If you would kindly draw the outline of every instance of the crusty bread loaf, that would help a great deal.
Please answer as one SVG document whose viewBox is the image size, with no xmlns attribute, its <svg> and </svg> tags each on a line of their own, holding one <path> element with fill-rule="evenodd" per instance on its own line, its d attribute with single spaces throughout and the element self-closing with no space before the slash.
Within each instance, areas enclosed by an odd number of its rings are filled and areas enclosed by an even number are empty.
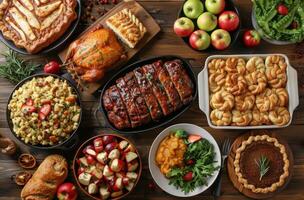
<svg viewBox="0 0 304 200">
<path fill-rule="evenodd" d="M 68 165 L 64 157 L 57 155 L 51 155 L 46 157 L 35 172 L 30 180 L 26 184 L 21 192 L 21 198 L 24 200 L 52 200 L 56 192 L 58 186 L 63 183 L 67 176 L 68 172 Z"/>
</svg>

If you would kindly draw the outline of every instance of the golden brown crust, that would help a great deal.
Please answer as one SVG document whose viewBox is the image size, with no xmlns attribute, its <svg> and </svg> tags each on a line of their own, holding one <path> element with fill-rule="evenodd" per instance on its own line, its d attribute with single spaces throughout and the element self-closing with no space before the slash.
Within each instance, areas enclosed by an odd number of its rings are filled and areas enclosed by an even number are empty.
<svg viewBox="0 0 304 200">
<path fill-rule="evenodd" d="M 248 126 L 270 125 L 285 126 L 290 120 L 290 114 L 288 110 L 289 95 L 285 87 L 287 81 L 286 76 L 286 69 L 287 65 L 283 57 L 278 55 L 269 56 L 265 59 L 255 56 L 246 61 L 237 57 L 230 57 L 226 59 L 217 58 L 211 60 L 208 64 L 208 78 L 210 97 L 210 116 L 212 124 L 219 126 L 225 126 L 229 125 L 236 126 Z M 228 120 L 228 111 L 232 116 L 232 120 Z M 225 111 L 225 116 L 223 112 L 218 111 Z"/>
<path fill-rule="evenodd" d="M 22 3 L 18 2 L 21 0 L 4 0 L 0 5 L 0 29 L 7 40 L 12 40 L 17 47 L 26 49 L 30 53 L 36 53 L 38 52 L 52 43 L 62 36 L 72 22 L 77 16 L 75 9 L 77 3 L 76 0 L 60 0 L 61 4 L 51 0 L 50 4 L 54 4 L 54 6 L 42 7 L 46 5 L 44 4 L 40 6 L 35 4 L 24 4 L 23 2 L 34 2 L 32 1 L 27 1 L 23 0 Z M 13 12 L 15 17 L 11 17 Z"/>
<path fill-rule="evenodd" d="M 232 120 L 232 115 L 230 111 L 223 111 L 216 109 L 214 111 L 213 109 L 211 113 L 210 114 L 210 118 L 213 124 L 220 126 L 226 126 L 230 124 Z"/>
<path fill-rule="evenodd" d="M 127 44 L 130 48 L 134 48 L 136 45 L 143 37 L 147 31 L 145 27 L 133 13 L 128 9 L 123 9 L 106 20 L 106 24 Z"/>
<path fill-rule="evenodd" d="M 67 176 L 68 172 L 68 165 L 64 157 L 57 155 L 51 155 L 46 157 L 35 172 L 32 177 L 27 183 L 24 187 L 21 192 L 21 198 L 24 200 L 51 200 L 55 196 L 56 192 L 58 186 L 63 183 Z"/>
<path fill-rule="evenodd" d="M 235 172 L 238 178 L 239 183 L 241 183 L 244 187 L 245 188 L 250 190 L 255 193 L 268 193 L 273 192 L 278 189 L 277 188 L 282 186 L 285 183 L 286 179 L 289 175 L 289 162 L 287 153 L 284 145 L 280 144 L 278 140 L 275 138 L 271 137 L 267 135 L 258 135 L 254 136 L 250 136 L 247 140 L 243 141 L 241 145 L 236 151 L 236 155 L 234 161 L 234 166 Z M 280 176 L 278 182 L 272 183 L 272 185 L 268 187 L 262 188 L 257 187 L 254 185 L 249 183 L 247 179 L 245 178 L 241 172 L 240 162 L 242 154 L 245 150 L 247 146 L 253 143 L 260 141 L 265 141 L 269 143 L 273 143 L 274 147 L 279 149 L 283 159 L 284 164 L 283 168 L 283 172 Z"/>
</svg>

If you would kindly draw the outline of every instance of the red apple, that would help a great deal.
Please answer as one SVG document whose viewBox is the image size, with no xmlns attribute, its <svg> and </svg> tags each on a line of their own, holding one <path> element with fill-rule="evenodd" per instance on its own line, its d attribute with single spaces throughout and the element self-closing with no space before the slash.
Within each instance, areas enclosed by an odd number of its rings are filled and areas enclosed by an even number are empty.
<svg viewBox="0 0 304 200">
<path fill-rule="evenodd" d="M 232 31 L 236 30 L 239 25 L 239 18 L 237 14 L 235 12 L 231 11 L 225 11 L 219 16 L 218 23 L 220 28 L 228 31 Z"/>
<path fill-rule="evenodd" d="M 210 37 L 207 32 L 206 32 L 202 30 L 198 30 L 194 32 L 190 35 L 189 42 L 192 48 L 199 50 L 204 50 L 208 48 L 210 44 Z"/>
<path fill-rule="evenodd" d="M 177 35 L 181 37 L 186 37 L 190 35 L 194 30 L 194 26 L 193 22 L 189 19 L 185 17 L 180 17 L 182 18 L 177 19 L 174 24 L 174 31 L 176 34 Z"/>
<path fill-rule="evenodd" d="M 211 42 L 214 48 L 219 50 L 223 50 L 227 48 L 230 45 L 231 41 L 230 33 L 225 30 L 221 29 L 217 29 L 211 33 Z"/>
<path fill-rule="evenodd" d="M 218 14 L 222 12 L 225 8 L 225 0 L 206 0 L 205 2 L 205 6 L 207 10 L 208 11 L 214 14 Z"/>
<path fill-rule="evenodd" d="M 254 47 L 259 45 L 260 44 L 260 40 L 261 40 L 260 36 L 258 32 L 254 30 L 249 30 L 245 31 L 245 32 L 243 36 L 243 41 L 245 45 L 245 46 L 250 47 Z"/>
</svg>

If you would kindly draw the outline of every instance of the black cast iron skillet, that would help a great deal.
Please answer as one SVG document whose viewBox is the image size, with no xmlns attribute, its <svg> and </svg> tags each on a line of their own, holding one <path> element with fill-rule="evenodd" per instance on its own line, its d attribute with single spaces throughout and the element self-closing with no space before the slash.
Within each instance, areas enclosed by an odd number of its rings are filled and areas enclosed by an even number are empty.
<svg viewBox="0 0 304 200">
<path fill-rule="evenodd" d="M 231 42 L 228 48 L 227 49 L 231 48 L 235 43 L 236 42 L 241 29 L 241 19 L 240 19 L 239 24 L 238 28 L 236 30 L 229 32 L 229 33 L 231 37 Z M 234 4 L 234 1 L 232 0 L 225 0 L 225 7 L 224 11 L 234 11 L 239 17 L 240 18 L 240 16 L 239 12 L 237 8 Z M 216 49 L 210 44 L 210 45 L 207 49 L 203 50 L 200 50 L 194 49 L 190 46 L 189 41 L 189 37 L 182 37 L 182 40 L 191 48 L 199 52 L 207 52 L 205 51 L 212 52 L 216 52 L 214 53 L 221 51 Z M 180 11 L 179 9 L 178 18 L 182 17 L 186 17 L 183 11 L 183 6 L 186 1 L 182 4 Z M 189 19 L 192 20 L 195 26 L 195 30 L 199 30 L 197 24 L 197 19 Z M 213 31 L 207 32 L 210 36 Z M 207 11 L 204 5 L 204 12 L 208 12 Z M 218 24 L 216 28 L 213 30 L 219 29 Z M 202 0 L 203 4 L 205 3 L 205 0 Z M 217 19 L 220 14 L 217 15 Z"/>
<path fill-rule="evenodd" d="M 23 80 L 17 84 L 11 93 L 9 97 L 8 102 L 6 109 L 6 116 L 9 127 L 12 133 L 19 141 L 28 146 L 33 148 L 45 150 L 51 149 L 55 149 L 68 150 L 73 148 L 77 144 L 79 140 L 79 136 L 77 134 L 78 129 L 79 129 L 82 118 L 82 108 L 81 104 L 80 95 L 78 91 L 74 85 L 67 79 L 58 75 L 43 73 L 39 74 L 36 74 L 28 77 Z M 48 76 L 52 76 L 59 79 L 67 81 L 67 82 L 71 88 L 72 87 L 74 91 L 77 96 L 77 102 L 80 107 L 80 116 L 78 125 L 74 132 L 69 135 L 71 136 L 64 141 L 60 143 L 51 146 L 49 145 L 43 145 L 37 144 L 39 145 L 33 145 L 29 143 L 26 143 L 18 137 L 15 133 L 13 129 L 13 125 L 12 121 L 10 117 L 10 110 L 8 109 L 8 105 L 12 98 L 14 92 L 19 88 L 26 82 L 29 81 L 35 77 L 46 77 Z"/>
<path fill-rule="evenodd" d="M 103 115 L 106 121 L 106 123 L 109 127 L 117 132 L 124 134 L 134 134 L 155 129 L 164 125 L 172 121 L 177 118 L 190 108 L 197 95 L 197 86 L 196 77 L 193 72 L 189 63 L 183 58 L 178 56 L 169 55 L 165 56 L 153 57 L 141 60 L 125 67 L 113 76 L 104 86 L 101 93 L 99 101 L 100 105 L 98 109 Z M 185 105 L 177 111 L 174 112 L 167 116 L 162 117 L 158 122 L 151 121 L 150 123 L 134 128 L 124 129 L 121 130 L 116 128 L 109 120 L 107 116 L 107 112 L 103 105 L 102 100 L 103 95 L 107 89 L 111 86 L 115 84 L 115 82 L 118 78 L 122 77 L 127 73 L 135 69 L 136 68 L 141 67 L 147 64 L 150 64 L 156 61 L 161 60 L 165 62 L 173 60 L 178 59 L 182 61 L 184 67 L 193 83 L 194 89 L 193 100 L 189 104 Z M 97 113 L 95 111 L 95 116 Z"/>
<path fill-rule="evenodd" d="M 63 35 L 51 44 L 43 49 L 37 53 L 34 54 L 44 54 L 48 53 L 53 52 L 63 46 L 73 33 L 75 32 L 81 18 L 81 0 L 77 0 L 77 5 L 75 9 L 76 13 L 77 13 L 77 17 L 70 25 Z M 15 51 L 22 54 L 26 55 L 30 55 L 32 53 L 27 52 L 26 49 L 17 47 L 11 40 L 6 39 L 3 35 L 1 31 L 0 32 L 0 39 L 6 46 Z M 3 1 L 1 0 L 0 0 L 1 3 Z"/>
</svg>

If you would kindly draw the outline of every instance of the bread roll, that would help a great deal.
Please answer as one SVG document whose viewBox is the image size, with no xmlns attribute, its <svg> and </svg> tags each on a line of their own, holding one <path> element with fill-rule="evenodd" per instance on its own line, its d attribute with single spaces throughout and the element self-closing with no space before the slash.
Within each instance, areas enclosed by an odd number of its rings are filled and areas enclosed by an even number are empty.
<svg viewBox="0 0 304 200">
<path fill-rule="evenodd" d="M 46 157 L 35 172 L 30 180 L 26 184 L 21 192 L 21 199 L 26 200 L 51 200 L 54 198 L 58 186 L 63 183 L 67 176 L 68 172 L 68 165 L 64 157 L 57 155 L 51 155 Z"/>
</svg>

